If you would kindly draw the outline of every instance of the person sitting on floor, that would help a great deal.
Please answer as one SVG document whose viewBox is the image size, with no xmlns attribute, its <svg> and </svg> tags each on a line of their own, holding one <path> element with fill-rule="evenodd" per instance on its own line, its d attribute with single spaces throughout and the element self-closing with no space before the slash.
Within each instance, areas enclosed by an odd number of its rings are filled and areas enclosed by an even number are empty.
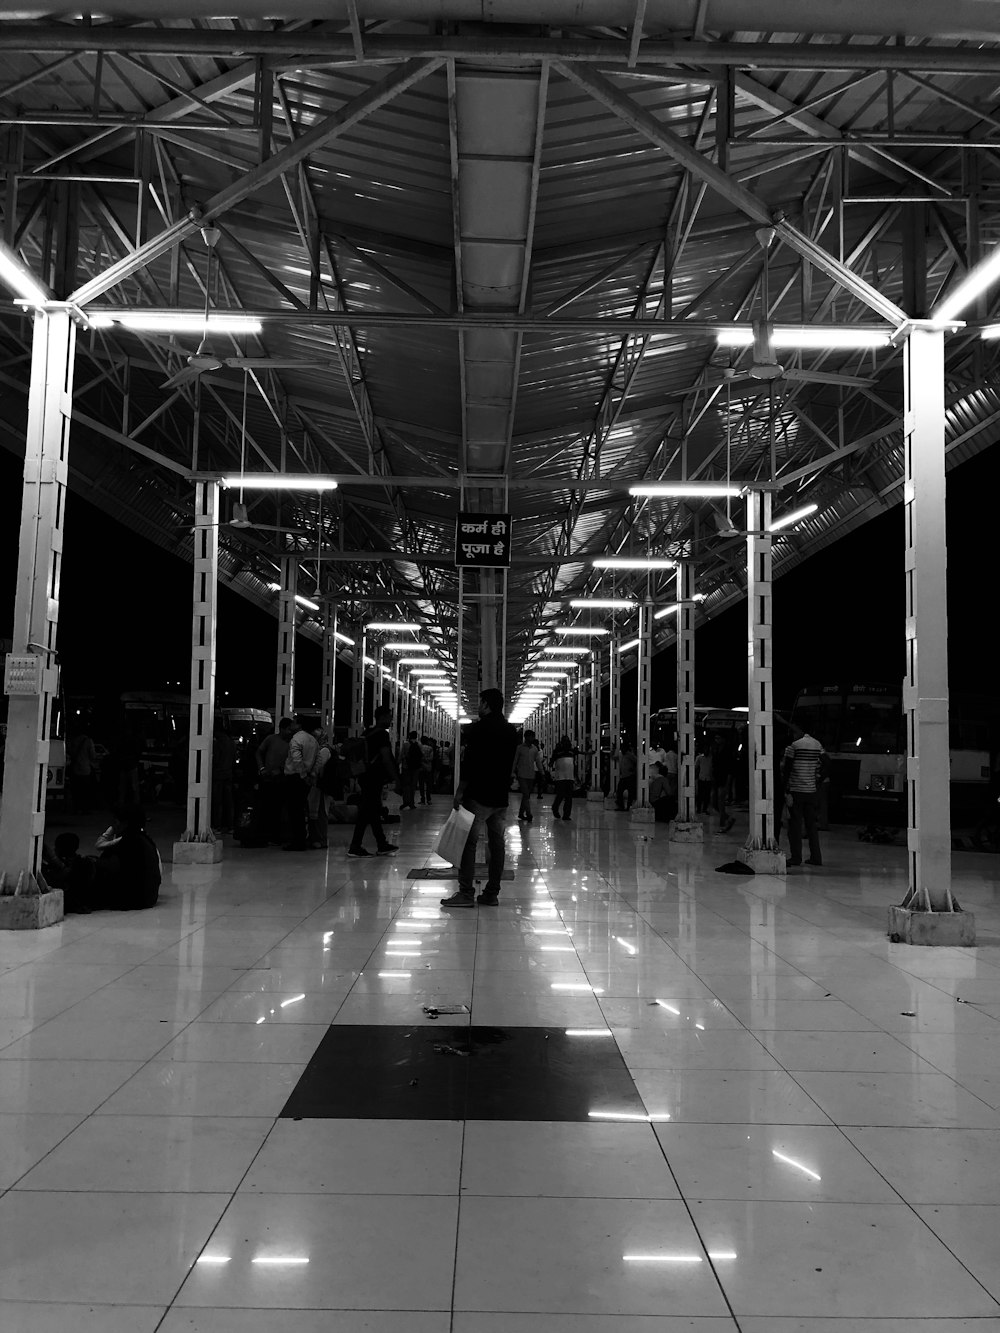
<svg viewBox="0 0 1000 1333">
<path fill-rule="evenodd" d="M 151 908 L 157 903 L 162 874 L 159 855 L 155 844 L 145 831 L 145 815 L 141 808 L 132 805 L 121 812 L 121 837 L 112 845 L 106 847 L 98 861 L 95 889 L 95 907 L 124 911 Z"/>
<path fill-rule="evenodd" d="M 51 888 L 60 888 L 64 894 L 64 914 L 88 914 L 93 910 L 94 902 L 93 890 L 96 873 L 96 858 L 79 855 L 80 838 L 74 833 L 67 832 L 56 836 L 53 849 L 43 844 L 42 868 L 45 879 Z"/>
</svg>

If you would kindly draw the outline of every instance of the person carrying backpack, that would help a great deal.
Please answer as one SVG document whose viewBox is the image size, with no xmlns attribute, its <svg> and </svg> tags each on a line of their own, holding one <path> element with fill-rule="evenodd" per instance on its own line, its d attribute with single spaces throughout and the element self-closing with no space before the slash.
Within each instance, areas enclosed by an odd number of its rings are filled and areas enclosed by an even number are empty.
<svg viewBox="0 0 1000 1333">
<path fill-rule="evenodd" d="M 352 839 L 346 855 L 353 858 L 372 856 L 362 843 L 369 824 L 376 839 L 376 856 L 393 855 L 399 848 L 386 840 L 381 820 L 381 797 L 384 784 L 398 780 L 399 772 L 393 753 L 391 738 L 387 729 L 393 712 L 387 705 L 379 705 L 375 711 L 373 726 L 368 729 L 363 738 L 356 738 L 348 743 L 346 755 L 359 788 L 359 804 Z"/>
</svg>

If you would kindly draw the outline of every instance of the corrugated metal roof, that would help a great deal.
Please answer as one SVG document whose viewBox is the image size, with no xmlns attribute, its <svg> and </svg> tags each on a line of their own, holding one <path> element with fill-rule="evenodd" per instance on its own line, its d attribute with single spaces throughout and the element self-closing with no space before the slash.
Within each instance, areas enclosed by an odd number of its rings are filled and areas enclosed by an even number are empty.
<svg viewBox="0 0 1000 1333">
<path fill-rule="evenodd" d="M 213 308 L 266 312 L 260 336 L 211 339 L 215 355 L 253 359 L 165 389 L 201 339 L 114 333 L 80 334 L 72 481 L 149 539 L 174 549 L 185 541 L 181 502 L 198 410 L 199 468 L 282 467 L 352 476 L 320 515 L 315 497 L 255 498 L 253 516 L 309 535 L 223 532 L 225 575 L 251 599 L 270 605 L 266 584 L 283 541 L 402 555 L 396 562 L 323 565 L 331 591 L 398 597 L 445 621 L 457 595 L 455 576 L 404 557 L 448 553 L 463 466 L 507 452 L 495 423 L 509 430 L 509 464 L 485 489 L 515 514 L 519 559 L 510 576 L 510 671 L 516 674 L 527 641 L 561 595 L 596 583 L 588 558 L 610 544 L 696 553 L 708 616 L 739 598 L 740 544 L 721 536 L 711 504 L 632 505 L 626 484 L 658 476 L 789 480 L 787 496 L 816 498 L 821 509 L 777 548 L 778 575 L 901 498 L 901 370 L 897 351 L 782 353 L 787 376 L 769 387 L 746 377 L 751 354 L 717 348 L 710 325 L 762 315 L 764 251 L 738 199 L 743 187 L 902 307 L 920 291 L 905 275 L 904 245 L 927 275 L 927 305 L 963 271 L 967 256 L 1000 241 L 1000 121 L 990 113 L 1000 81 L 1000 30 L 970 42 L 968 6 L 859 6 L 851 35 L 824 32 L 822 7 L 746 0 L 739 30 L 693 34 L 687 63 L 656 41 L 691 30 L 693 6 L 650 0 L 636 62 L 628 67 L 631 6 L 539 0 L 527 30 L 499 23 L 496 6 L 358 2 L 365 56 L 352 58 L 350 11 L 329 3 L 317 28 L 304 7 L 288 22 L 265 23 L 245 4 L 232 19 L 134 18 L 127 37 L 95 27 L 89 50 L 61 53 L 72 27 L 42 17 L 32 28 L 34 46 L 0 21 L 0 108 L 8 133 L 7 233 L 35 271 L 48 274 L 64 196 L 79 223 L 78 281 L 96 277 L 171 222 L 245 180 L 261 162 L 374 96 L 408 57 L 440 60 L 430 72 L 308 153 L 220 214 L 209 292 Z M 1000 437 L 994 351 L 966 337 L 949 339 L 948 464 L 957 465 Z M 775 322 L 874 322 L 874 313 L 779 241 L 768 254 L 768 313 Z M 100 306 L 204 308 L 208 253 L 196 230 L 98 298 Z M 27 324 L 20 316 L 0 324 L 7 389 L 25 385 Z M 569 78 L 565 62 L 584 59 L 590 43 L 621 116 Z M 539 70 L 544 51 L 548 76 L 532 172 L 533 124 L 511 109 Z M 461 317 L 457 274 L 477 293 L 475 340 Z M 528 266 L 524 311 L 509 281 L 518 254 Z M 670 146 L 672 134 L 709 164 L 690 172 Z M 309 56 L 278 46 L 292 33 L 330 54 Z M 733 126 L 720 138 L 719 108 L 731 83 Z M 705 181 L 721 166 L 733 187 L 722 193 Z M 912 67 L 884 69 L 898 54 L 900 33 Z M 628 328 L 634 319 L 664 322 L 663 331 Z M 652 142 L 643 113 L 669 134 Z M 772 22 L 794 12 L 802 31 Z M 517 372 L 500 374 L 500 348 Z M 463 370 L 462 343 L 478 348 Z M 275 54 L 248 55 L 269 39 Z"/>
</svg>

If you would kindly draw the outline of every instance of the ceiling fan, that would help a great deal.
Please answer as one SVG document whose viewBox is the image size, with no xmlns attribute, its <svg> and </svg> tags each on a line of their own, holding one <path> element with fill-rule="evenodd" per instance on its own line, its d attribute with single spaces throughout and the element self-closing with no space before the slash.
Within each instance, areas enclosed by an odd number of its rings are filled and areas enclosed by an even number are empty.
<svg viewBox="0 0 1000 1333">
<path fill-rule="evenodd" d="M 826 371 L 786 367 L 778 360 L 773 343 L 773 327 L 769 317 L 769 253 L 776 231 L 771 227 L 761 227 L 754 234 L 763 251 L 763 265 L 760 288 L 760 317 L 752 321 L 753 347 L 750 364 L 744 368 L 727 367 L 707 376 L 698 387 L 707 387 L 751 381 L 765 384 L 780 380 L 789 382 L 854 387 L 868 387 L 876 382 L 874 378 Z"/>
</svg>

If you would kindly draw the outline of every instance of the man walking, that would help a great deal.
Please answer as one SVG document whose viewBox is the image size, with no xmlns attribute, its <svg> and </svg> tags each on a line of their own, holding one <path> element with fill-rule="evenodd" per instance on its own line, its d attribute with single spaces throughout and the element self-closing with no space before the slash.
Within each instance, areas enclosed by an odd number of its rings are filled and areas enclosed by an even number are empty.
<svg viewBox="0 0 1000 1333">
<path fill-rule="evenodd" d="M 463 806 L 474 814 L 475 821 L 469 833 L 459 867 L 458 892 L 440 901 L 444 907 L 473 907 L 476 901 L 483 906 L 497 906 L 505 856 L 504 836 L 513 758 L 518 742 L 516 728 L 504 719 L 504 695 L 497 689 L 489 688 L 482 691 L 478 711 L 480 720 L 469 726 L 462 758 L 461 779 L 452 804 L 456 810 Z M 485 888 L 476 900 L 473 888 L 476 850 L 480 831 L 486 825 L 488 856 L 488 876 Z"/>
<path fill-rule="evenodd" d="M 364 736 L 365 771 L 358 775 L 359 805 L 351 843 L 347 853 L 348 857 L 357 858 L 373 855 L 362 846 L 365 833 L 369 824 L 376 839 L 376 856 L 393 855 L 399 848 L 386 840 L 381 820 L 382 790 L 387 782 L 395 782 L 399 776 L 388 727 L 392 717 L 392 709 L 386 705 L 379 705 L 375 710 L 374 723 Z"/>
<path fill-rule="evenodd" d="M 284 851 L 305 850 L 309 845 L 309 817 L 308 812 L 309 784 L 318 753 L 318 742 L 311 732 L 306 729 L 301 719 L 297 717 L 294 722 L 284 767 L 284 782 L 285 810 L 288 834 L 288 840 L 283 846 Z"/>
<path fill-rule="evenodd" d="M 809 843 L 810 857 L 805 864 L 816 866 L 823 865 L 818 832 L 819 787 L 826 776 L 828 759 L 821 743 L 798 726 L 791 724 L 792 740 L 784 752 L 783 770 L 790 854 L 786 865 L 797 866 L 802 864 L 802 833 L 804 824 Z"/>
<path fill-rule="evenodd" d="M 531 810 L 530 797 L 535 785 L 536 777 L 542 770 L 539 750 L 534 732 L 529 730 L 524 733 L 523 741 L 516 749 L 513 763 L 514 773 L 520 793 L 520 804 L 518 819 L 531 822 L 533 818 Z"/>
</svg>

